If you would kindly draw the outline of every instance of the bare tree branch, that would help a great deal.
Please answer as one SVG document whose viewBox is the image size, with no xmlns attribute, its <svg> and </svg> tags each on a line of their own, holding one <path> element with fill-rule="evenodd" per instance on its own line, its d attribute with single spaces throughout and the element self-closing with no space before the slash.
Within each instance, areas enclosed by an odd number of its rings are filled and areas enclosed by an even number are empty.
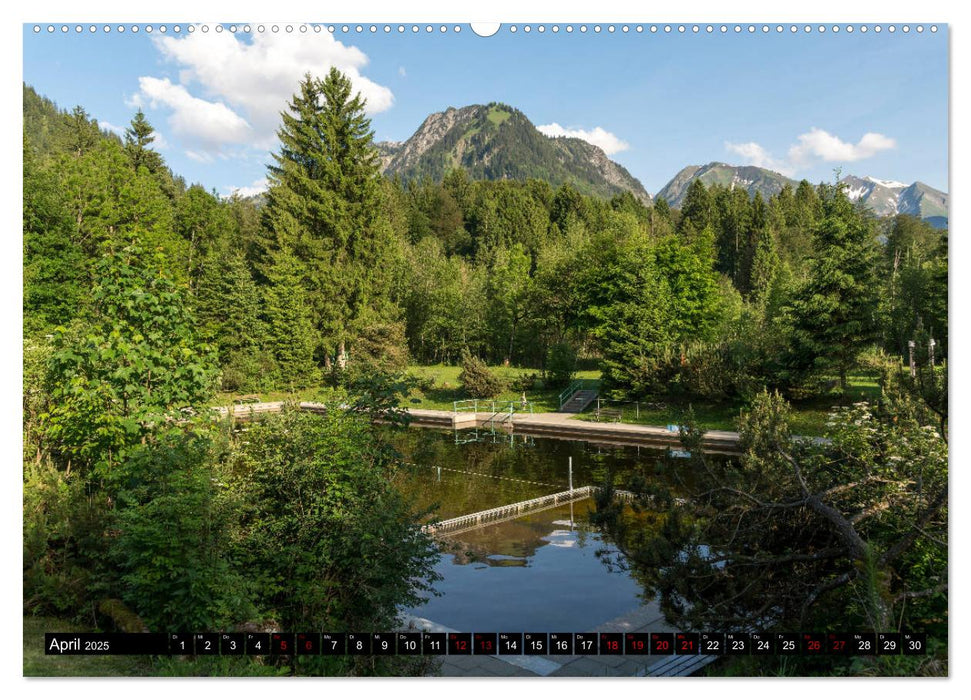
<svg viewBox="0 0 971 700">
<path fill-rule="evenodd" d="M 906 599 L 911 599 L 931 596 L 948 591 L 948 584 L 944 583 L 937 586 L 919 591 L 910 591 L 899 594 L 893 599 L 895 604 Z"/>
</svg>

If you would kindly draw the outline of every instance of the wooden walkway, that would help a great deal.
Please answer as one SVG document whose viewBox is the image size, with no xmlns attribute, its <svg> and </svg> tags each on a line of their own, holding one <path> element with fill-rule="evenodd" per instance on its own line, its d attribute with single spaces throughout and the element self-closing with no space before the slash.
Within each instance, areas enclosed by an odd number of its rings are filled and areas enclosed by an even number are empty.
<svg viewBox="0 0 971 700">
<path fill-rule="evenodd" d="M 679 433 L 662 426 L 618 423 L 599 423 L 577 419 L 573 413 L 516 413 L 502 423 L 514 432 L 535 436 L 633 446 L 666 447 L 680 448 Z M 493 412 L 456 412 L 442 410 L 407 408 L 413 427 L 430 427 L 459 430 L 486 426 L 492 416 Z M 244 420 L 263 414 L 280 412 L 285 402 L 263 402 L 231 406 L 213 407 L 220 414 Z M 717 453 L 739 454 L 739 436 L 737 432 L 712 430 L 705 433 L 703 444 L 706 451 Z M 322 403 L 302 402 L 297 405 L 303 411 L 322 412 L 327 409 Z"/>
<path fill-rule="evenodd" d="M 587 499 L 594 496 L 597 487 L 585 486 L 576 489 L 555 493 L 544 496 L 452 518 L 423 526 L 422 531 L 430 534 L 455 535 L 479 528 L 509 521 L 531 514 L 554 508 L 560 505 Z M 616 489 L 613 496 L 629 503 L 636 497 L 634 493 Z"/>
</svg>

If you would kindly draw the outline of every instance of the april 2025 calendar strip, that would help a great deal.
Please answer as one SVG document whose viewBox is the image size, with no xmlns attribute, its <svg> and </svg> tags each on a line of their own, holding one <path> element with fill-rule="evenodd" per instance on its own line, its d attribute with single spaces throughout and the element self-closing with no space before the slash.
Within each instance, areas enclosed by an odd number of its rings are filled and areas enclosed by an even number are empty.
<svg viewBox="0 0 971 700">
<path fill-rule="evenodd" d="M 921 655 L 926 653 L 927 637 L 925 633 L 898 632 L 878 633 L 815 633 L 757 632 L 753 633 L 643 632 L 626 633 L 612 632 L 461 633 L 397 632 L 358 633 L 248 633 L 226 632 L 194 633 L 64 633 L 45 633 L 45 654 L 51 656 L 93 655 L 251 656 L 390 655 L 414 656 L 511 655 L 645 655 L 656 656 L 679 655 Z"/>
</svg>

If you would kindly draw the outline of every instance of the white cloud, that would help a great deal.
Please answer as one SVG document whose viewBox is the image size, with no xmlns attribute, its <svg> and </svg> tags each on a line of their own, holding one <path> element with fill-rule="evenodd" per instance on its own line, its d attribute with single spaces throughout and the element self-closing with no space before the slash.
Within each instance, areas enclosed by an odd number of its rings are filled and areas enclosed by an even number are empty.
<svg viewBox="0 0 971 700">
<path fill-rule="evenodd" d="M 256 195 L 266 191 L 268 188 L 268 180 L 265 178 L 254 181 L 250 186 L 238 187 L 228 187 L 228 194 L 224 195 L 226 197 L 230 197 L 235 194 L 241 197 L 248 197 Z"/>
<path fill-rule="evenodd" d="M 770 153 L 760 145 L 754 142 L 742 143 L 737 143 L 725 142 L 726 149 L 741 156 L 747 164 L 769 169 L 788 175 L 793 173 L 790 166 L 783 162 L 779 161 L 772 157 Z"/>
<path fill-rule="evenodd" d="M 207 143 L 206 151 L 224 143 L 237 143 L 264 149 L 275 147 L 281 115 L 306 73 L 322 78 L 334 66 L 350 78 L 355 92 L 360 92 L 367 102 L 367 113 L 374 114 L 390 108 L 394 100 L 391 90 L 372 81 L 360 73 L 370 60 L 360 49 L 340 43 L 330 33 L 309 32 L 288 34 L 264 32 L 254 34 L 249 42 L 228 32 L 216 33 L 195 32 L 181 37 L 158 37 L 153 41 L 165 58 L 179 66 L 179 85 L 170 85 L 169 93 L 178 88 L 183 92 L 178 103 L 197 100 L 196 109 L 204 112 L 203 105 L 217 106 L 221 111 L 208 110 L 209 121 L 198 124 L 190 120 L 178 120 L 181 134 L 194 136 L 197 143 Z M 190 89 L 201 91 L 211 102 L 188 94 Z M 222 123 L 218 136 L 209 129 L 220 119 Z M 169 82 L 142 77 L 140 81 Z"/>
<path fill-rule="evenodd" d="M 114 133 L 119 136 L 123 138 L 125 134 L 126 128 L 124 127 L 118 126 L 106 121 L 98 120 L 98 126 L 102 129 Z"/>
<path fill-rule="evenodd" d="M 881 134 L 869 132 L 864 135 L 856 145 L 848 143 L 821 129 L 814 127 L 809 132 L 798 136 L 799 143 L 791 147 L 788 155 L 790 162 L 797 166 L 818 159 L 827 162 L 852 162 L 868 158 L 884 150 L 895 148 L 896 144 L 894 140 Z"/>
<path fill-rule="evenodd" d="M 895 140 L 881 134 L 868 132 L 855 144 L 846 142 L 824 130 L 815 127 L 797 137 L 797 143 L 789 148 L 785 159 L 777 159 L 762 146 L 754 142 L 741 143 L 725 142 L 725 149 L 740 156 L 749 164 L 770 169 L 790 176 L 819 162 L 852 162 L 869 158 L 882 151 L 896 148 Z"/>
<path fill-rule="evenodd" d="M 221 102 L 212 102 L 192 96 L 184 86 L 171 83 L 168 78 L 139 77 L 140 89 L 131 102 L 136 106 L 141 107 L 146 105 L 155 108 L 161 105 L 173 110 L 167 121 L 173 132 L 194 146 L 194 150 L 210 154 L 218 152 L 222 146 L 241 142 L 252 138 L 252 129 L 245 119 Z"/>
<path fill-rule="evenodd" d="M 575 128 L 565 128 L 556 122 L 546 125 L 542 125 L 535 127 L 542 133 L 551 137 L 568 137 L 579 138 L 600 148 L 608 155 L 629 149 L 629 144 L 623 141 L 613 134 L 598 126 L 591 130 L 587 130 Z"/>
<path fill-rule="evenodd" d="M 185 155 L 190 159 L 197 162 L 205 164 L 213 162 L 214 158 L 212 155 L 207 152 L 203 151 L 186 150 Z"/>
</svg>

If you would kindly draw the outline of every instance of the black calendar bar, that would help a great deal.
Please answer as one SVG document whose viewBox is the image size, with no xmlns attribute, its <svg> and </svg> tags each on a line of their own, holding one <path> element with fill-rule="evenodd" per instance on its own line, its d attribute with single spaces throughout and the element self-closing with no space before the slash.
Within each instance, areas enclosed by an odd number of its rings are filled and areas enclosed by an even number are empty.
<svg viewBox="0 0 971 700">
<path fill-rule="evenodd" d="M 45 654 L 58 656 L 75 655 L 169 655 L 169 635 L 165 634 L 84 633 L 68 632 L 66 633 L 45 633 Z"/>
<path fill-rule="evenodd" d="M 83 655 L 168 655 L 172 656 L 357 655 L 578 655 L 766 655 L 834 656 L 921 655 L 928 653 L 926 633 L 898 632 L 878 633 L 715 633 L 653 632 L 623 633 L 564 632 L 550 633 L 504 633 L 488 632 L 466 633 L 391 632 L 373 633 L 138 633 L 45 633 L 45 654 L 52 656 Z"/>
</svg>

